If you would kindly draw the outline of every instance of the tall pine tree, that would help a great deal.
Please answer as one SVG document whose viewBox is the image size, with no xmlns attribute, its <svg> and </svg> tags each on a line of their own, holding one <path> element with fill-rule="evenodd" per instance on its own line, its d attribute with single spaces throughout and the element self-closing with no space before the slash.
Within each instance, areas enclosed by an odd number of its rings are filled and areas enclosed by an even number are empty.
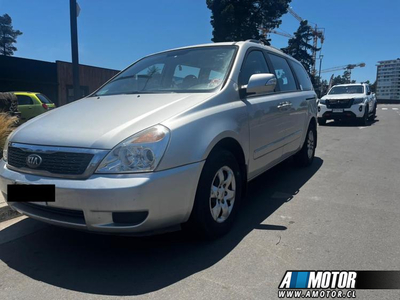
<svg viewBox="0 0 400 300">
<path fill-rule="evenodd" d="M 282 51 L 290 55 L 302 63 L 306 70 L 309 74 L 312 80 L 315 81 L 311 73 L 311 69 L 313 64 L 312 51 L 318 51 L 319 49 L 314 47 L 311 43 L 313 39 L 313 31 L 311 27 L 306 20 L 300 22 L 300 25 L 298 29 L 294 34 L 293 38 L 289 39 L 288 45 L 286 48 L 282 48 Z"/>
<path fill-rule="evenodd" d="M 265 44 L 269 44 L 269 40 L 266 39 L 259 28 L 272 29 L 278 27 L 281 23 L 280 17 L 287 12 L 288 6 L 291 0 L 206 0 L 207 6 L 212 11 L 211 22 L 213 29 L 213 36 L 212 41 L 217 42 L 234 41 L 238 41 L 250 39 L 262 40 Z"/>
<path fill-rule="evenodd" d="M 22 35 L 22 32 L 18 30 L 14 30 L 12 25 L 12 21 L 11 17 L 7 14 L 2 15 L 4 16 L 0 16 L 0 54 L 3 55 L 9 56 L 13 55 L 16 50 L 17 52 L 17 48 L 13 45 L 17 42 L 16 40 L 19 35 Z"/>
</svg>

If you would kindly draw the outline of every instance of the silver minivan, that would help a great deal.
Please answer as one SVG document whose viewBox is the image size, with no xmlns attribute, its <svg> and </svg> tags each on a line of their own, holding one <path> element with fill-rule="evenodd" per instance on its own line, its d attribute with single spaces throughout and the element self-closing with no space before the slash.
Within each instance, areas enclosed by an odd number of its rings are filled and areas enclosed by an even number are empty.
<svg viewBox="0 0 400 300">
<path fill-rule="evenodd" d="M 240 201 L 246 189 L 247 182 L 291 156 L 302 167 L 312 163 L 317 143 L 317 112 L 316 95 L 306 71 L 298 61 L 276 49 L 251 41 L 219 43 L 181 48 L 151 55 L 136 62 L 118 74 L 89 96 L 32 119 L 14 131 L 7 140 L 0 166 L 0 190 L 12 208 L 35 219 L 52 224 L 95 232 L 126 234 L 148 234 L 162 230 L 174 229 L 183 225 L 203 236 L 215 238 L 229 231 L 240 208 Z M 52 199 L 41 197 L 44 187 L 54 190 Z M 14 191 L 29 188 L 30 194 L 18 199 Z"/>
</svg>

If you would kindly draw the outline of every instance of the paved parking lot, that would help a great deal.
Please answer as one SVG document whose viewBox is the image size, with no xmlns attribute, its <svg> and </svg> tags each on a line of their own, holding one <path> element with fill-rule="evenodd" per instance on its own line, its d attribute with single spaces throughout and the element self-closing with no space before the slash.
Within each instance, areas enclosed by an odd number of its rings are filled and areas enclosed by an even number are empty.
<svg viewBox="0 0 400 300">
<path fill-rule="evenodd" d="M 47 226 L 29 219 L 13 220 L 14 224 L 0 230 L 0 299 L 110 299 L 119 296 L 137 296 L 153 299 L 277 299 L 277 288 L 286 270 L 400 270 L 400 105 L 378 105 L 378 119 L 367 127 L 331 122 L 319 129 L 318 147 L 314 164 L 309 169 L 296 169 L 288 160 L 250 183 L 248 195 L 233 231 L 228 235 L 214 242 L 199 242 L 179 232 L 155 237 L 135 238 L 94 235 Z M 369 291 L 357 290 L 357 299 L 399 299 L 400 291 Z"/>
</svg>

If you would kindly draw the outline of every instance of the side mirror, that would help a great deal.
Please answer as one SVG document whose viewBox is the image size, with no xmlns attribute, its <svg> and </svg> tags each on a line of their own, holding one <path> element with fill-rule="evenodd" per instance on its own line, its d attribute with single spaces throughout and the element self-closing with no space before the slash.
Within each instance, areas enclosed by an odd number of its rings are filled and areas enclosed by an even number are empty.
<svg viewBox="0 0 400 300">
<path fill-rule="evenodd" d="M 370 91 L 366 93 L 368 94 L 366 95 L 371 95 L 371 91 Z"/>
<path fill-rule="evenodd" d="M 246 88 L 246 91 L 247 95 L 262 94 L 273 92 L 276 86 L 277 81 L 275 76 L 274 74 L 266 73 L 262 73 L 260 74 L 253 74 L 250 78 Z"/>
</svg>

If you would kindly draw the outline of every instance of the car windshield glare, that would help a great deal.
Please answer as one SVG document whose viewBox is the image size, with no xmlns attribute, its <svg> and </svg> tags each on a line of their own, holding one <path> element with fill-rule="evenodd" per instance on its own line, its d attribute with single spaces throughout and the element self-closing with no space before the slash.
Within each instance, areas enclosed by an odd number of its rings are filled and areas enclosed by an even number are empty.
<svg viewBox="0 0 400 300">
<path fill-rule="evenodd" d="M 216 89 L 222 85 L 229 72 L 236 50 L 236 46 L 212 46 L 210 47 L 202 47 L 171 51 L 150 56 L 143 59 L 134 64 L 121 73 L 111 81 L 97 91 L 94 96 L 143 93 L 180 93 L 203 92 L 210 92 Z"/>
<path fill-rule="evenodd" d="M 334 87 L 330 90 L 329 94 L 363 94 L 364 92 L 364 87 L 361 85 L 355 85 L 353 86 L 342 86 Z"/>
</svg>

